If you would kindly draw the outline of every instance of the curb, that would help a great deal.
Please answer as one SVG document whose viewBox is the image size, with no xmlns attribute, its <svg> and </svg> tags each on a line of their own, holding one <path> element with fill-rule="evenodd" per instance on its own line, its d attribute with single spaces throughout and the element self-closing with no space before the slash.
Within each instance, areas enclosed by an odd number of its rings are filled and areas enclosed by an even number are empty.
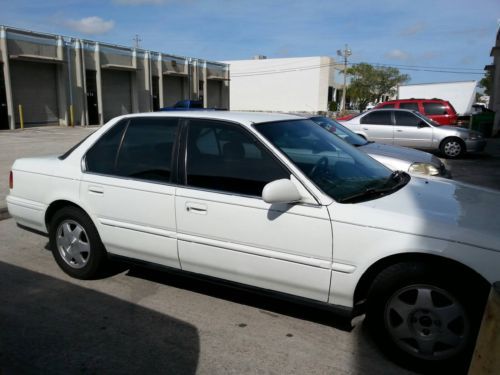
<svg viewBox="0 0 500 375">
<path fill-rule="evenodd" d="M 0 221 L 7 219 L 9 219 L 11 217 L 7 209 L 7 207 L 0 207 Z"/>
</svg>

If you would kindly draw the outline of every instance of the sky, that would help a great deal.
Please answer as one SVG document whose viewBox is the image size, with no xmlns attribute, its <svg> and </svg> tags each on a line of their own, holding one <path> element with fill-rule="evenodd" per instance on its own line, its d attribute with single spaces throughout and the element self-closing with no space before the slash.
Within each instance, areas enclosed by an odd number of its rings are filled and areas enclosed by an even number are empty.
<svg viewBox="0 0 500 375">
<path fill-rule="evenodd" d="M 412 83 L 444 82 L 482 79 L 484 66 L 492 62 L 490 54 L 500 22 L 500 0 L 376 0 L 325 1 L 317 0 L 134 0 L 0 0 L 0 24 L 15 27 L 129 46 L 133 46 L 135 34 L 139 35 L 141 48 L 173 54 L 218 61 L 249 59 L 256 55 L 264 55 L 271 58 L 317 56 L 336 56 L 337 50 L 348 44 L 352 52 L 349 60 L 352 64 L 363 62 L 398 67 L 402 73 L 410 75 Z"/>
</svg>

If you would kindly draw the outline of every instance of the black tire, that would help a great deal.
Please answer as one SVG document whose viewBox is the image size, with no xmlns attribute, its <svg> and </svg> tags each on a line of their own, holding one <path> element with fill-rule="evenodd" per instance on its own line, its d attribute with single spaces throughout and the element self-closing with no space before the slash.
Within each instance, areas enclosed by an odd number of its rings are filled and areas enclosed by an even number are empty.
<svg viewBox="0 0 500 375">
<path fill-rule="evenodd" d="M 436 371 L 453 369 L 454 373 L 465 372 L 468 366 L 481 320 L 488 291 L 483 284 L 443 269 L 426 263 L 409 262 L 396 264 L 387 268 L 376 277 L 368 294 L 366 324 L 383 351 L 402 366 L 421 371 Z"/>
<path fill-rule="evenodd" d="M 58 265 L 64 272 L 73 277 L 79 279 L 93 279 L 99 277 L 107 264 L 107 254 L 98 234 L 97 230 L 88 215 L 79 208 L 69 206 L 63 208 L 56 212 L 50 222 L 49 229 L 50 244 L 53 256 Z"/>
<path fill-rule="evenodd" d="M 451 137 L 443 140 L 440 145 L 440 150 L 442 154 L 448 158 L 453 159 L 459 158 L 465 154 L 466 150 L 466 146 L 464 142 L 459 138 L 455 137 Z"/>
</svg>

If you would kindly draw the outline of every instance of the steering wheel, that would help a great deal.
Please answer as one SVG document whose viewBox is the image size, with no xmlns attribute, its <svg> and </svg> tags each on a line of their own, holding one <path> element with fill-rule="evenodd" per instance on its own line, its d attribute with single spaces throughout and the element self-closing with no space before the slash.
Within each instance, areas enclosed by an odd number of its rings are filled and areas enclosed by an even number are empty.
<svg viewBox="0 0 500 375">
<path fill-rule="evenodd" d="M 329 161 L 327 157 L 325 155 L 318 160 L 309 173 L 309 176 L 312 178 L 318 171 L 322 171 L 326 169 L 328 167 Z"/>
</svg>

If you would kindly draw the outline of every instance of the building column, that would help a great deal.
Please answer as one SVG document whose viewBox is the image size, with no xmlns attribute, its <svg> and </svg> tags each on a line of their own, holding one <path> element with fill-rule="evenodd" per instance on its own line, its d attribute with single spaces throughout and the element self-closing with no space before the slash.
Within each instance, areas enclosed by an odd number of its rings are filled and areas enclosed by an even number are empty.
<svg viewBox="0 0 500 375">
<path fill-rule="evenodd" d="M 75 121 L 76 123 L 76 113 L 78 113 L 79 123 L 82 127 L 85 123 L 85 115 L 84 117 L 85 108 L 84 99 L 85 95 L 83 87 L 83 79 L 82 64 L 81 43 L 79 39 L 76 39 L 74 47 L 75 75 L 76 94 L 76 98 L 74 98 L 74 103 Z"/>
<path fill-rule="evenodd" d="M 69 68 L 69 60 L 64 64 L 64 45 L 63 40 L 61 36 L 57 36 L 57 47 L 56 52 L 57 60 L 63 63 L 57 66 L 57 92 L 58 108 L 59 126 L 67 126 L 69 122 L 68 120 L 67 95 L 70 93 L 66 91 L 67 85 L 67 80 Z"/>
<path fill-rule="evenodd" d="M 0 30 L 0 48 L 2 56 L 3 66 L 3 71 L 5 87 L 6 94 L 7 108 L 9 127 L 13 131 L 15 128 L 15 111 L 13 103 L 12 90 L 8 49 L 7 38 L 7 33 L 5 27 L 1 25 Z"/>
<path fill-rule="evenodd" d="M 204 108 L 208 108 L 208 75 L 207 62 L 205 61 L 204 60 L 202 68 L 203 88 L 203 106 Z"/>
<path fill-rule="evenodd" d="M 134 69 L 134 70 L 130 78 L 131 80 L 131 109 L 132 113 L 138 113 L 139 111 L 138 91 L 137 62 L 137 50 L 134 48 L 132 52 L 132 65 Z"/>
<path fill-rule="evenodd" d="M 150 51 L 146 51 L 144 55 L 144 73 L 145 87 L 145 91 L 147 91 L 149 99 L 148 102 L 148 111 L 152 111 L 153 110 L 153 106 L 152 102 L 153 98 L 152 86 L 151 65 L 150 66 L 151 60 Z"/>
<path fill-rule="evenodd" d="M 101 64 L 100 59 L 100 49 L 99 44 L 97 41 L 95 44 L 95 55 L 96 77 L 97 100 L 98 110 L 99 124 L 102 125 L 104 124 L 103 111 L 103 107 L 102 84 Z"/>
<path fill-rule="evenodd" d="M 159 107 L 162 108 L 164 107 L 164 99 L 163 84 L 164 80 L 163 73 L 163 64 L 162 53 L 159 53 L 158 56 L 157 65 L 159 80 Z"/>
</svg>

